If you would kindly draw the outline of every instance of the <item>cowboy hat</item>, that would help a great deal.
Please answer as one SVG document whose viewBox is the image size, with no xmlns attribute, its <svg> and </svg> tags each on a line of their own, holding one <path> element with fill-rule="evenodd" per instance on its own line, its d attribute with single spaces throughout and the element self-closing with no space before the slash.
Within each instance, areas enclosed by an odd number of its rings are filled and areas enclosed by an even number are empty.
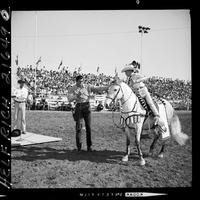
<svg viewBox="0 0 200 200">
<path fill-rule="evenodd" d="M 17 137 L 21 135 L 21 130 L 17 129 L 14 129 L 11 133 L 11 137 Z"/>
<path fill-rule="evenodd" d="M 25 79 L 22 79 L 18 80 L 19 85 L 21 83 L 25 83 L 26 82 Z"/>
<path fill-rule="evenodd" d="M 133 66 L 129 65 L 125 67 L 124 67 L 121 72 L 124 72 L 129 70 L 134 71 L 135 69 Z"/>
</svg>

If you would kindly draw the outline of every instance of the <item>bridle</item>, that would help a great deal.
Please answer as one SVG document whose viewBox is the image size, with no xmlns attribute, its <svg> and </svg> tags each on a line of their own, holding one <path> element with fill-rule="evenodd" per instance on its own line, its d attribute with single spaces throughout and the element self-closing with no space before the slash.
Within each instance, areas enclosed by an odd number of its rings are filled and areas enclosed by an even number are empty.
<svg viewBox="0 0 200 200">
<path fill-rule="evenodd" d="M 122 89 L 121 85 L 117 84 L 114 84 L 120 87 L 119 88 L 115 96 L 113 97 L 115 98 L 112 98 L 107 95 L 106 98 L 107 99 L 111 99 L 112 100 L 111 103 L 114 103 L 115 106 L 115 101 L 121 89 L 122 95 L 123 96 L 119 99 L 123 99 L 124 95 L 124 93 Z M 131 89 L 131 92 L 129 96 L 126 100 L 123 101 L 125 102 L 122 102 L 122 105 L 126 103 L 130 98 L 133 92 Z M 135 102 L 133 109 L 129 112 L 133 112 L 135 108 L 137 102 L 137 98 Z M 127 113 L 129 113 L 128 111 Z"/>
</svg>

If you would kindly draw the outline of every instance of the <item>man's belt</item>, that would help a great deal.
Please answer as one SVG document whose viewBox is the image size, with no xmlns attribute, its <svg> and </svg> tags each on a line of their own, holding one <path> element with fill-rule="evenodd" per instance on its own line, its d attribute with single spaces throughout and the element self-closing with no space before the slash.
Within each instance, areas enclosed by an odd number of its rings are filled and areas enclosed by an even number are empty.
<svg viewBox="0 0 200 200">
<path fill-rule="evenodd" d="M 22 101 L 14 100 L 15 102 L 20 103 L 25 103 L 27 101 Z"/>
<path fill-rule="evenodd" d="M 85 101 L 87 102 L 76 103 L 79 105 L 89 104 L 89 101 Z"/>
<path fill-rule="evenodd" d="M 75 104 L 77 105 L 86 105 L 90 103 L 88 102 L 84 102 L 80 103 Z"/>
</svg>

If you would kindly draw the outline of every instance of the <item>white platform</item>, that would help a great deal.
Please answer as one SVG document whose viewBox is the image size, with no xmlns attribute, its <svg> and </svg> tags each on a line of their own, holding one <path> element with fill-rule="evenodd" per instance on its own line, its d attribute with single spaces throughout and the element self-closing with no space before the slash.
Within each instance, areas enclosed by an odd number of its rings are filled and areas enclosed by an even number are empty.
<svg viewBox="0 0 200 200">
<path fill-rule="evenodd" d="M 21 146 L 37 144 L 51 142 L 61 141 L 63 139 L 61 138 L 54 137 L 42 135 L 41 134 L 37 134 L 29 132 L 25 133 L 27 134 L 21 134 L 20 136 L 16 137 L 11 137 L 11 146 Z"/>
</svg>

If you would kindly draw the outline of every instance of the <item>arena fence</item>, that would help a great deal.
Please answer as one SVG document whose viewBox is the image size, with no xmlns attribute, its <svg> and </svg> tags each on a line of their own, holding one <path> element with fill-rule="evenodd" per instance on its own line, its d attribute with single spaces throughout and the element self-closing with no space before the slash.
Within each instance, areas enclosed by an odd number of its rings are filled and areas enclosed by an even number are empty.
<svg viewBox="0 0 200 200">
<path fill-rule="evenodd" d="M 69 102 L 67 98 L 65 97 L 59 98 L 61 97 L 55 96 L 53 96 L 50 98 L 43 99 L 39 97 L 35 99 L 35 103 L 33 106 L 33 102 L 27 102 L 27 109 L 30 110 L 56 110 L 65 111 L 70 110 Z M 175 110 L 192 110 L 192 105 L 190 101 L 173 100 L 169 100 L 170 104 L 171 103 Z M 100 104 L 104 105 L 105 99 L 106 99 L 106 95 L 104 94 L 100 95 L 95 95 L 90 99 L 90 103 L 92 111 L 95 111 L 98 105 Z M 14 106 L 14 102 L 12 98 L 11 100 L 11 107 L 13 110 Z"/>
</svg>

